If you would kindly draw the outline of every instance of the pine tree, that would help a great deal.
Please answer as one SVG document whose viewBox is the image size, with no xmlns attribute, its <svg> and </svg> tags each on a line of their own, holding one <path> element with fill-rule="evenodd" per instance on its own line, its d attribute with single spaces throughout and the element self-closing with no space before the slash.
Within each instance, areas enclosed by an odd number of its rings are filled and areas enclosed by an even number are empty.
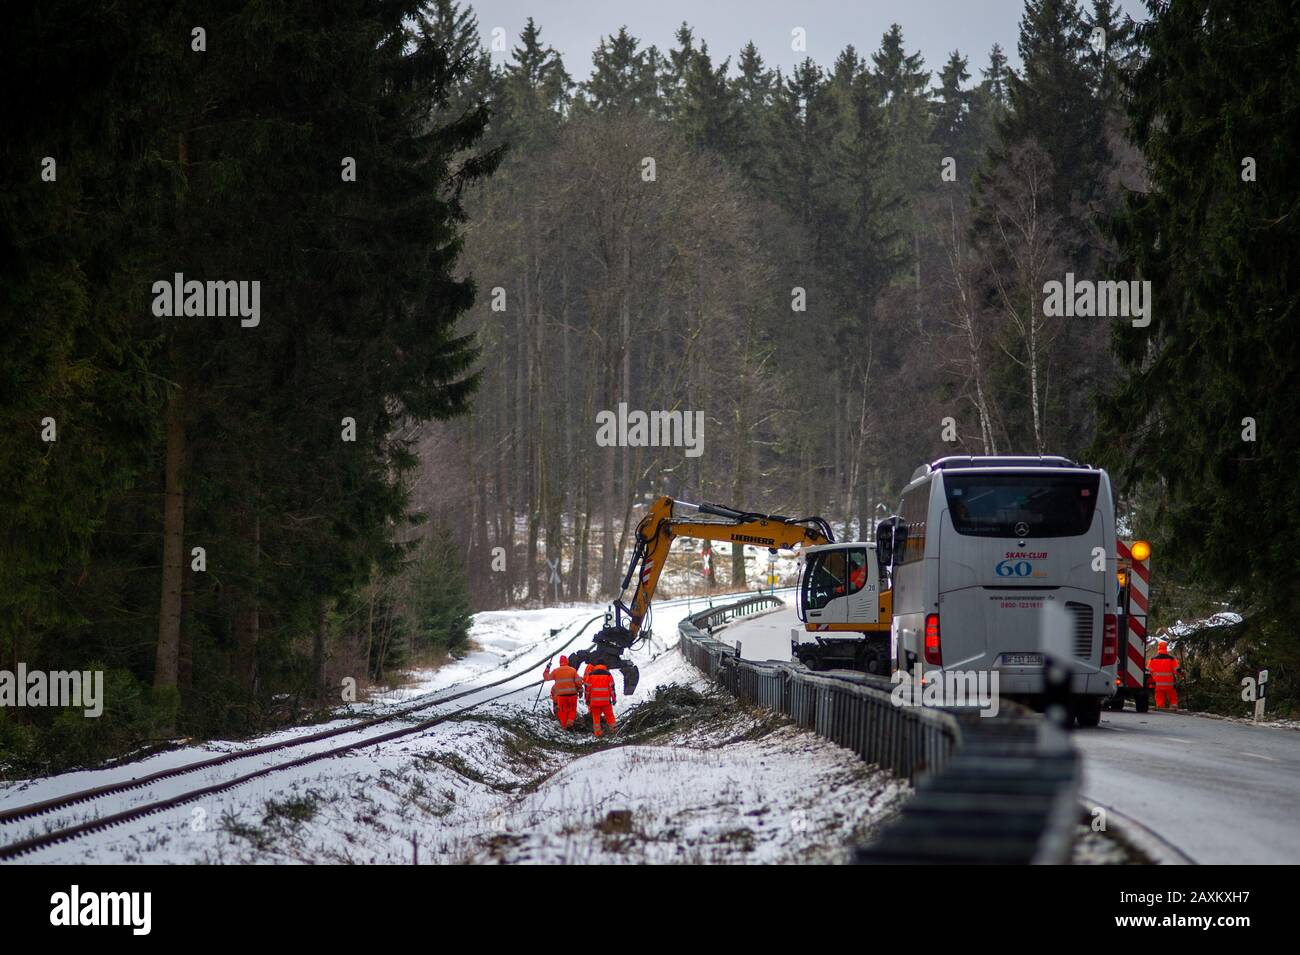
<svg viewBox="0 0 1300 955">
<path fill-rule="evenodd" d="M 292 4 L 270 32 L 256 7 L 218 15 L 217 4 L 164 21 L 118 6 L 87 36 L 96 82 L 71 74 L 82 88 L 46 87 L 69 108 L 49 111 L 50 129 L 31 122 L 32 138 L 12 140 L 19 152 L 75 149 L 70 189 L 31 193 L 32 206 L 0 205 L 1 234 L 20 249 L 22 269 L 0 281 L 0 296 L 29 312 L 35 295 L 61 304 L 59 319 L 8 356 L 17 382 L 47 381 L 12 408 L 24 429 L 31 415 L 52 406 L 73 459 L 52 459 L 65 504 L 50 510 L 42 482 L 15 479 L 24 507 L 41 519 L 18 533 L 68 524 L 11 573 L 29 592 L 16 603 L 33 635 L 52 632 L 154 679 L 161 730 L 174 728 L 177 694 L 194 674 L 195 693 L 205 694 L 191 718 L 219 723 L 218 712 L 252 714 L 251 697 L 296 684 L 293 640 L 328 607 L 379 572 L 394 572 L 405 549 L 396 536 L 406 519 L 410 424 L 464 413 L 476 383 L 474 341 L 455 328 L 474 296 L 473 283 L 458 274 L 463 189 L 493 170 L 499 154 L 477 151 L 488 109 L 474 97 L 451 109 L 475 63 L 467 21 L 448 6 L 421 25 L 415 0 L 374 10 Z M 245 328 L 237 316 L 161 316 L 151 308 L 151 285 L 180 271 L 188 280 L 260 282 L 260 322 Z M 43 202 L 67 215 L 70 228 L 34 254 L 19 240 Z M 66 29 L 67 10 L 57 20 L 23 22 L 34 52 L 58 41 L 41 29 Z M 189 50 L 190 17 L 197 15 L 222 55 L 208 57 Z M 65 277 L 57 298 L 47 289 L 42 257 Z M 42 593 L 58 599 L 63 616 L 33 614 Z M 190 549 L 198 543 L 208 552 L 206 572 L 190 572 Z M 146 659 L 141 631 L 152 616 L 159 639 Z M 122 566 L 159 567 L 163 576 L 123 575 Z M 458 24 L 459 42 L 439 33 L 439 16 Z M 356 442 L 340 440 L 344 415 L 356 421 Z"/>
<path fill-rule="evenodd" d="M 1104 245 L 1094 219 L 1106 196 L 1111 159 L 1102 107 L 1094 94 L 1087 67 L 1089 32 L 1074 0 L 1028 0 L 1020 27 L 1021 73 L 1007 72 L 1008 105 L 996 123 L 996 134 L 972 186 L 972 241 L 986 265 L 982 297 L 995 319 L 997 350 L 988 376 L 1001 398 L 1010 447 L 1079 454 L 1092 428 L 1088 407 L 1077 400 L 1104 371 L 1104 356 L 1093 333 L 1080 324 L 1044 317 L 1041 298 L 1044 281 L 1062 279 L 1067 271 L 1086 276 L 1098 268 Z"/>
<path fill-rule="evenodd" d="M 595 109 L 604 110 L 654 112 L 658 106 L 657 50 L 639 48 L 639 40 L 630 34 L 624 25 L 613 37 L 602 37 L 599 45 L 592 58 L 593 70 L 590 78 L 581 85 L 582 92 Z"/>
<path fill-rule="evenodd" d="M 445 73 L 448 80 L 444 95 L 446 101 L 438 110 L 452 119 L 496 98 L 497 77 L 492 67 L 490 55 L 481 45 L 478 21 L 471 6 L 462 6 L 455 0 L 427 0 L 419 15 L 419 35 L 423 43 L 444 51 L 446 60 Z M 485 143 L 498 144 L 493 140 L 485 139 Z"/>
<path fill-rule="evenodd" d="M 1088 244 L 1092 229 L 1087 205 L 1099 195 L 1109 157 L 1102 119 L 1088 73 L 1088 29 L 1075 0 L 1028 0 L 1020 27 L 1019 50 L 1023 65 L 1021 74 L 1007 72 L 1009 109 L 999 127 L 999 157 L 1032 141 L 1048 155 L 1052 166 L 1049 199 L 1058 215 L 1071 224 L 1077 236 L 1078 251 Z"/>
<path fill-rule="evenodd" d="M 1094 95 L 1104 109 L 1120 109 L 1121 71 L 1129 65 L 1135 51 L 1135 24 L 1129 16 L 1121 17 L 1113 0 L 1093 0 L 1092 13 L 1084 18 L 1084 26 L 1088 36 L 1089 53 L 1084 57 Z"/>
<path fill-rule="evenodd" d="M 522 150 L 532 145 L 527 136 L 539 131 L 538 123 L 546 116 L 553 120 L 544 125 L 550 130 L 557 124 L 559 113 L 569 102 L 573 84 L 558 53 L 553 47 L 543 44 L 540 28 L 530 16 L 520 37 L 520 45 L 512 49 L 512 58 L 505 68 L 502 84 L 503 98 L 502 108 L 509 138 Z"/>
<path fill-rule="evenodd" d="M 774 179 L 781 184 L 781 200 L 804 232 L 816 238 L 815 209 L 823 152 L 819 145 L 823 122 L 825 82 L 822 70 L 811 58 L 805 58 L 786 79 L 777 71 L 772 123 Z"/>
<path fill-rule="evenodd" d="M 1150 190 L 1133 194 L 1112 228 L 1121 254 L 1114 277 L 1152 282 L 1151 326 L 1141 330 L 1124 321 L 1114 327 L 1113 346 L 1129 376 L 1105 401 L 1096 451 L 1127 478 L 1158 490 L 1163 506 L 1143 522 L 1160 522 L 1163 550 L 1261 621 L 1270 636 L 1270 654 L 1281 668 L 1297 658 L 1294 624 L 1300 605 L 1300 563 L 1294 543 L 1300 536 L 1300 484 L 1294 476 L 1300 445 L 1300 337 L 1295 334 L 1300 298 L 1294 279 L 1300 252 L 1300 193 L 1294 173 L 1300 160 L 1300 91 L 1291 81 L 1300 32 L 1292 3 L 1270 0 L 1243 5 L 1213 0 L 1157 6 L 1136 37 L 1148 56 L 1126 84 L 1132 132 L 1149 168 Z"/>
<path fill-rule="evenodd" d="M 882 37 L 881 47 L 871 56 L 875 69 L 875 81 L 881 100 L 886 101 L 901 100 L 922 95 L 929 82 L 930 72 L 923 70 L 923 61 L 920 53 L 906 54 L 901 26 L 895 22 Z"/>
<path fill-rule="evenodd" d="M 675 116 L 686 94 L 687 75 L 698 52 L 695 46 L 693 31 L 686 22 L 682 22 L 675 33 L 676 47 L 670 49 L 660 76 L 661 95 L 666 117 L 671 118 Z"/>
<path fill-rule="evenodd" d="M 771 122 L 776 83 L 776 74 L 767 68 L 755 45 L 749 41 L 739 54 L 737 76 L 729 82 L 736 105 L 737 123 L 732 160 L 747 180 L 765 189 L 772 178 L 770 171 L 771 151 Z"/>
<path fill-rule="evenodd" d="M 146 371 L 158 348 L 154 337 L 140 335 L 137 316 L 148 312 L 147 264 L 141 248 L 151 242 L 170 183 L 148 159 L 146 109 L 157 108 L 160 89 L 138 90 L 132 73 L 170 77 L 180 53 L 157 42 L 159 35 L 177 27 L 177 17 L 158 17 L 152 4 L 127 2 L 111 8 L 69 3 L 18 6 L 7 21 L 0 72 L 10 93 L 2 104 L 4 134 L 0 149 L 7 184 L 0 192 L 0 326 L 6 343 L 0 361 L 0 484 L 6 489 L 0 541 L 0 666 L 40 658 L 62 662 L 71 644 L 66 635 L 86 622 L 78 602 L 68 598 L 67 579 L 83 579 L 95 537 L 109 519 L 110 500 L 148 472 L 162 383 Z"/>
<path fill-rule="evenodd" d="M 711 151 L 727 156 L 734 155 L 741 133 L 741 119 L 735 95 L 727 80 L 729 60 L 725 60 L 714 68 L 706 43 L 702 45 L 686 64 L 683 86 L 673 114 L 674 126 L 689 144 L 698 149 Z"/>
<path fill-rule="evenodd" d="M 940 84 L 934 91 L 935 96 L 933 137 L 943 155 L 957 159 L 957 168 L 966 172 L 968 178 L 972 170 L 974 155 L 972 148 L 971 111 L 972 94 L 963 87 L 970 75 L 967 69 L 967 59 L 954 50 L 940 73 Z"/>
<path fill-rule="evenodd" d="M 1007 86 L 1007 78 L 1010 72 L 1005 54 L 1000 45 L 996 43 L 991 48 L 988 67 L 981 69 L 982 87 L 986 89 L 993 103 L 998 107 L 1005 108 L 1009 105 Z"/>
<path fill-rule="evenodd" d="M 911 260 L 913 291 L 919 293 L 925 280 L 922 274 L 922 234 L 928 228 L 921 198 L 932 192 L 939 177 L 940 157 L 932 136 L 933 115 L 927 92 L 931 74 L 926 70 L 920 53 L 906 54 L 901 26 L 894 24 L 882 37 L 881 46 L 871 57 L 874 67 L 869 80 L 876 91 L 879 110 L 880 136 L 885 146 L 880 160 L 890 191 L 909 200 L 899 205 L 899 235 Z M 919 298 L 914 298 L 914 304 L 919 310 Z"/>
</svg>

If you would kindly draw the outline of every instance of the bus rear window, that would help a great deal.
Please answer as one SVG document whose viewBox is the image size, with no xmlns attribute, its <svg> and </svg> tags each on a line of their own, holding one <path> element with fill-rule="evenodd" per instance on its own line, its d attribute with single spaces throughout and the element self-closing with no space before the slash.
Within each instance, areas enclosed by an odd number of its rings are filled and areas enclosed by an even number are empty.
<svg viewBox="0 0 1300 955">
<path fill-rule="evenodd" d="M 944 474 L 949 515 L 955 530 L 962 535 L 1010 538 L 1036 538 L 1081 536 L 1090 528 L 1097 498 L 1100 476 L 1097 472 L 1069 473 Z"/>
</svg>

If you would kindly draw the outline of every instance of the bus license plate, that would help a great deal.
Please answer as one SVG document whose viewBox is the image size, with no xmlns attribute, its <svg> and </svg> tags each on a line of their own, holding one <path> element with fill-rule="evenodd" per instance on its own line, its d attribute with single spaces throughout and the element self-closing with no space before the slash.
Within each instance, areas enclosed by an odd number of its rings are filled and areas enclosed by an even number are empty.
<svg viewBox="0 0 1300 955">
<path fill-rule="evenodd" d="M 1043 662 L 1042 653 L 1008 653 L 1004 655 L 1004 665 L 1011 666 L 1041 666 Z"/>
</svg>

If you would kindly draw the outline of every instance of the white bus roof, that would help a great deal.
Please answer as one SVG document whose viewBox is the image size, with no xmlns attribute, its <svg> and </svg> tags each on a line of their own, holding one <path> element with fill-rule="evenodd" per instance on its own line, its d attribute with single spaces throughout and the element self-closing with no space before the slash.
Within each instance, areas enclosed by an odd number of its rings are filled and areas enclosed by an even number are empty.
<svg viewBox="0 0 1300 955">
<path fill-rule="evenodd" d="M 918 467 L 911 477 L 912 483 L 935 471 L 954 469 L 1038 469 L 1096 470 L 1090 465 L 1078 463 L 1064 456 L 948 456 Z"/>
</svg>

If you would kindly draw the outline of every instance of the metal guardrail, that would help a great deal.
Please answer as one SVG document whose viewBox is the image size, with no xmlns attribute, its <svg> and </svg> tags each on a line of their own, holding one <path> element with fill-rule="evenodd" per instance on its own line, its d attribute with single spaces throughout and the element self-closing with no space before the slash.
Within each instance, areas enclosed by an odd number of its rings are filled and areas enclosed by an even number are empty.
<svg viewBox="0 0 1300 955">
<path fill-rule="evenodd" d="M 784 606 L 782 599 L 770 594 L 756 594 L 702 611 L 689 617 L 697 629 L 711 635 L 714 630 L 727 624 L 736 618 L 751 615 Z"/>
<path fill-rule="evenodd" d="M 679 625 L 682 652 L 691 663 L 743 701 L 771 708 L 788 715 L 799 725 L 855 751 L 867 762 L 874 763 L 910 779 L 924 770 L 936 770 L 945 763 L 959 736 L 958 722 L 951 714 L 932 708 L 900 708 L 891 701 L 892 682 L 863 674 L 841 677 L 813 673 L 794 665 L 749 662 L 738 658 L 733 647 L 712 638 L 711 632 L 726 622 L 784 605 L 779 599 L 765 596 L 750 598 L 691 616 Z"/>
<path fill-rule="evenodd" d="M 917 791 L 872 845 L 855 850 L 858 863 L 1058 863 L 1068 861 L 1077 814 L 1080 769 L 1076 753 L 1062 729 L 1024 709 L 1004 703 L 1000 716 L 987 718 L 931 707 L 897 706 L 891 698 L 892 680 L 860 674 L 818 674 L 796 665 L 741 660 L 733 647 L 713 638 L 712 633 L 729 622 L 783 605 L 779 599 L 763 595 L 715 607 L 680 622 L 680 650 L 690 663 L 745 702 L 783 712 L 797 724 L 857 753 L 861 758 L 913 781 Z"/>
</svg>

